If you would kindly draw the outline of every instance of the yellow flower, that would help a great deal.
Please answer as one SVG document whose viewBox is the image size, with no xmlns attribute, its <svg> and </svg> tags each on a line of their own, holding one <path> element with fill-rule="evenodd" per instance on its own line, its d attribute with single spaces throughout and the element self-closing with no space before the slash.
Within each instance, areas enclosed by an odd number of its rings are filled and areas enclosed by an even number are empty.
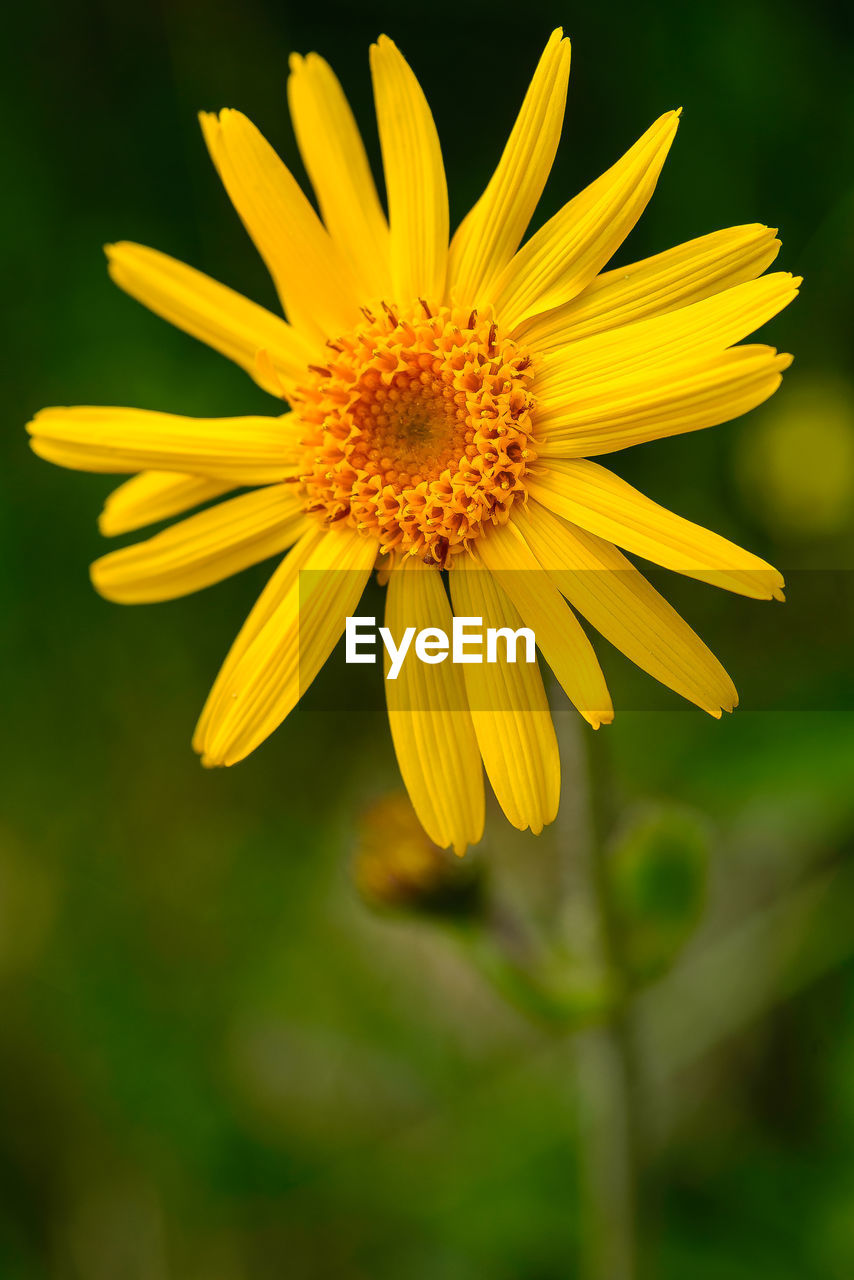
<svg viewBox="0 0 854 1280">
<path fill-rule="evenodd" d="M 417 79 L 391 40 L 382 36 L 370 53 L 388 203 L 386 219 L 354 119 L 332 70 L 318 55 L 292 58 L 288 92 L 295 133 L 323 220 L 260 132 L 237 110 L 201 116 L 205 140 L 228 194 L 273 277 L 287 321 L 156 250 L 124 242 L 107 248 L 112 279 L 154 311 L 234 360 L 291 410 L 283 416 L 199 420 L 127 408 L 52 408 L 29 424 L 34 451 L 54 463 L 81 470 L 137 474 L 110 495 L 100 520 L 105 535 L 130 531 L 246 488 L 138 544 L 106 555 L 91 568 L 94 585 L 107 598 L 128 603 L 168 599 L 197 590 L 288 548 L 225 660 L 197 726 L 195 745 L 207 765 L 230 765 L 250 754 L 283 721 L 335 646 L 376 564 L 388 579 L 386 622 L 395 638 L 408 626 L 451 628 L 451 611 L 515 630 L 524 622 L 571 701 L 594 727 L 614 717 L 606 682 L 576 612 L 651 675 L 717 717 L 738 701 L 731 679 L 701 641 L 618 549 L 755 598 L 782 597 L 782 577 L 762 560 L 659 506 L 590 458 L 646 441 L 723 423 L 773 394 L 790 359 L 763 345 L 734 346 L 793 299 L 800 281 L 785 273 L 760 276 L 780 249 L 773 230 L 753 224 L 715 232 L 624 268 L 600 273 L 642 214 L 675 134 L 678 112 L 661 115 L 620 160 L 520 245 L 549 174 L 562 126 L 571 51 L 558 29 L 546 46 L 494 176 L 449 243 L 447 184 L 435 124 Z M 460 852 L 483 833 L 484 791 L 481 760 L 509 821 L 537 832 L 557 813 L 559 752 L 537 664 L 431 665 L 410 661 L 386 687 L 393 740 L 405 785 L 430 839 Z"/>
</svg>

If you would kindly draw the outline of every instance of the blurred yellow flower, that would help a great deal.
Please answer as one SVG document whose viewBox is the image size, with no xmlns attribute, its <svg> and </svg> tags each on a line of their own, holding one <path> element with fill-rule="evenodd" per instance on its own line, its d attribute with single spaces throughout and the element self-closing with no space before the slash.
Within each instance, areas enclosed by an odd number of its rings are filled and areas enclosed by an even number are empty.
<svg viewBox="0 0 854 1280">
<path fill-rule="evenodd" d="M 357 845 L 353 861 L 353 880 L 362 897 L 372 905 L 383 908 L 406 908 L 424 910 L 463 911 L 473 906 L 477 898 L 478 882 L 471 870 L 471 862 L 460 863 L 428 839 L 405 792 L 393 792 L 374 802 L 361 818 Z"/>
<path fill-rule="evenodd" d="M 736 473 L 752 512 L 779 537 L 828 537 L 854 524 L 854 391 L 849 384 L 835 377 L 814 377 L 807 381 L 802 380 L 782 404 L 777 404 L 756 423 L 752 432 L 739 441 L 736 456 Z M 814 459 L 821 459 L 821 465 L 810 465 Z"/>
<path fill-rule="evenodd" d="M 606 682 L 576 612 L 654 677 L 717 717 L 738 701 L 732 681 L 704 644 L 618 549 L 755 598 L 781 597 L 782 578 L 770 565 L 653 502 L 590 458 L 640 443 L 725 422 L 774 393 L 790 358 L 764 345 L 734 346 L 794 298 L 799 281 L 784 272 L 761 276 L 780 248 L 774 231 L 756 224 L 721 230 L 639 262 L 600 274 L 643 212 L 678 127 L 678 112 L 664 113 L 614 165 L 521 244 L 552 165 L 562 126 L 571 48 L 558 29 L 546 46 L 500 161 L 483 194 L 449 241 L 447 188 L 437 132 L 419 83 L 392 41 L 382 36 L 370 53 L 388 204 L 386 219 L 355 121 L 331 68 L 316 54 L 292 58 L 288 98 L 297 139 L 323 220 L 251 121 L 233 109 L 201 117 L 205 140 L 228 194 L 273 276 L 287 321 L 156 250 L 125 242 L 107 248 L 113 280 L 153 310 L 234 360 L 291 410 L 283 416 L 195 419 L 133 409 L 56 407 L 39 413 L 29 428 L 37 454 L 67 468 L 137 474 L 109 497 L 100 521 L 106 535 L 130 531 L 249 486 L 145 541 L 102 557 L 91 568 L 95 587 L 110 599 L 129 603 L 172 598 L 201 588 L 289 548 L 229 652 L 202 714 L 194 742 L 207 765 L 230 765 L 245 757 L 279 726 L 333 649 L 377 561 L 388 576 L 386 624 L 395 636 L 406 626 L 450 628 L 451 608 L 495 628 L 527 626 L 573 704 L 594 728 L 614 717 Z M 483 766 L 510 822 L 537 832 L 557 813 L 559 752 L 537 665 L 409 664 L 387 686 L 392 735 L 405 784 L 430 839 L 460 852 L 483 833 Z M 449 569 L 450 601 L 438 569 Z"/>
</svg>

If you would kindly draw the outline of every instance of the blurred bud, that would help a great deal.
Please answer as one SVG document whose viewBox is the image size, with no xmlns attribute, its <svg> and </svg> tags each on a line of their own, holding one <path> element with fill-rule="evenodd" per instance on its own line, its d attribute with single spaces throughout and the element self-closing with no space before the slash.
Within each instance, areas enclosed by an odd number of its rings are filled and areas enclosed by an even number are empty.
<svg viewBox="0 0 854 1280">
<path fill-rule="evenodd" d="M 736 477 L 751 511 L 775 534 L 794 537 L 831 535 L 850 527 L 854 510 L 854 391 L 846 382 L 829 377 L 802 380 L 770 403 L 751 430 L 741 433 L 735 459 Z"/>
<path fill-rule="evenodd" d="M 636 980 L 647 981 L 659 976 L 668 969 L 700 920 L 705 899 L 708 855 L 708 838 L 702 819 L 688 812 L 675 809 L 664 809 L 644 816 L 625 832 L 609 858 L 609 876 L 615 923 L 625 964 Z"/>
<path fill-rule="evenodd" d="M 432 843 L 424 831 L 406 794 L 402 791 L 388 794 L 374 803 L 362 816 L 352 868 L 353 879 L 360 896 L 371 906 L 387 909 L 409 910 L 442 915 L 470 915 L 480 906 L 481 877 L 473 858 L 462 860 Z"/>
</svg>

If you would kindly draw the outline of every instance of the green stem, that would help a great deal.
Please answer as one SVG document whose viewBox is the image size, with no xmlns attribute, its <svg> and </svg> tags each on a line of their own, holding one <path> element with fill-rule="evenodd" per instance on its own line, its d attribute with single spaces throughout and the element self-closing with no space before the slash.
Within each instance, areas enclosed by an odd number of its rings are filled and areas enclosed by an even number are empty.
<svg viewBox="0 0 854 1280">
<path fill-rule="evenodd" d="M 602 1023 L 574 1037 L 576 1052 L 582 1180 L 583 1277 L 587 1280 L 637 1280 L 637 1113 L 630 1033 L 623 1000 L 618 998 L 613 1013 Z M 585 729 L 574 712 L 561 710 L 554 713 L 563 773 L 561 808 L 554 827 L 559 846 L 562 884 L 561 931 L 576 963 L 586 968 L 591 982 L 600 982 L 622 996 L 623 976 L 612 925 L 601 845 L 596 836 L 590 762 L 584 740 Z"/>
</svg>

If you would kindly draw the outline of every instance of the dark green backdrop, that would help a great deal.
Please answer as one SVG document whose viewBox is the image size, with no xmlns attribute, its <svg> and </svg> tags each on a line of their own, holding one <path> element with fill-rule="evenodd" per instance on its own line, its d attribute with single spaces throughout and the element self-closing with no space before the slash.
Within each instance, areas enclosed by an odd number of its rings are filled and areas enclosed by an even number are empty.
<svg viewBox="0 0 854 1280">
<path fill-rule="evenodd" d="M 382 706 L 354 708 L 339 674 L 328 675 L 318 710 L 300 712 L 247 764 L 211 775 L 201 770 L 188 744 L 207 686 L 269 567 L 177 603 L 126 610 L 95 597 L 85 567 L 103 548 L 94 520 L 110 481 L 56 470 L 29 454 L 23 424 L 43 404 L 106 403 L 210 415 L 265 411 L 269 402 L 237 369 L 144 311 L 109 284 L 100 245 L 125 238 L 155 245 L 272 305 L 272 289 L 211 168 L 195 121 L 197 108 L 243 108 L 300 173 L 284 98 L 288 52 L 318 49 L 336 66 L 376 155 L 367 44 L 385 30 L 410 58 L 434 108 L 449 172 L 453 218 L 461 217 L 489 177 L 548 31 L 562 23 L 574 42 L 565 140 L 544 200 L 547 214 L 611 163 L 661 111 L 683 105 L 683 123 L 654 200 L 624 253 L 635 258 L 724 225 L 757 220 L 782 227 L 781 266 L 807 276 L 802 298 L 769 329 L 769 339 L 798 357 L 779 399 L 738 424 L 636 450 L 619 468 L 656 498 L 801 574 L 791 607 L 760 605 L 682 583 L 673 593 L 716 644 L 742 693 L 743 708 L 724 724 L 656 697 L 606 730 L 615 808 L 665 801 L 699 810 L 712 831 L 711 893 L 704 936 L 717 959 L 702 969 L 682 1022 L 664 1019 L 662 1109 L 644 1188 L 649 1274 L 659 1280 L 849 1280 L 854 1273 L 854 745 L 848 647 L 836 628 L 851 600 L 854 488 L 851 334 L 854 329 L 854 87 L 851 19 L 831 6 L 752 0 L 718 4 L 558 3 L 423 5 L 168 0 L 144 5 L 31 1 L 4 14 L 2 237 L 5 334 L 0 512 L 0 703 L 0 1275 L 5 1280 L 315 1280 L 553 1280 L 573 1274 L 578 1233 L 570 1047 L 512 1013 L 429 926 L 375 918 L 356 899 L 348 874 L 353 822 L 366 800 L 397 782 Z M 545 843 L 507 835 L 492 814 L 483 859 L 509 878 L 547 876 Z M 610 650 L 603 658 L 616 690 L 627 677 L 623 659 Z M 721 1025 L 705 1044 L 707 1006 Z"/>
</svg>

